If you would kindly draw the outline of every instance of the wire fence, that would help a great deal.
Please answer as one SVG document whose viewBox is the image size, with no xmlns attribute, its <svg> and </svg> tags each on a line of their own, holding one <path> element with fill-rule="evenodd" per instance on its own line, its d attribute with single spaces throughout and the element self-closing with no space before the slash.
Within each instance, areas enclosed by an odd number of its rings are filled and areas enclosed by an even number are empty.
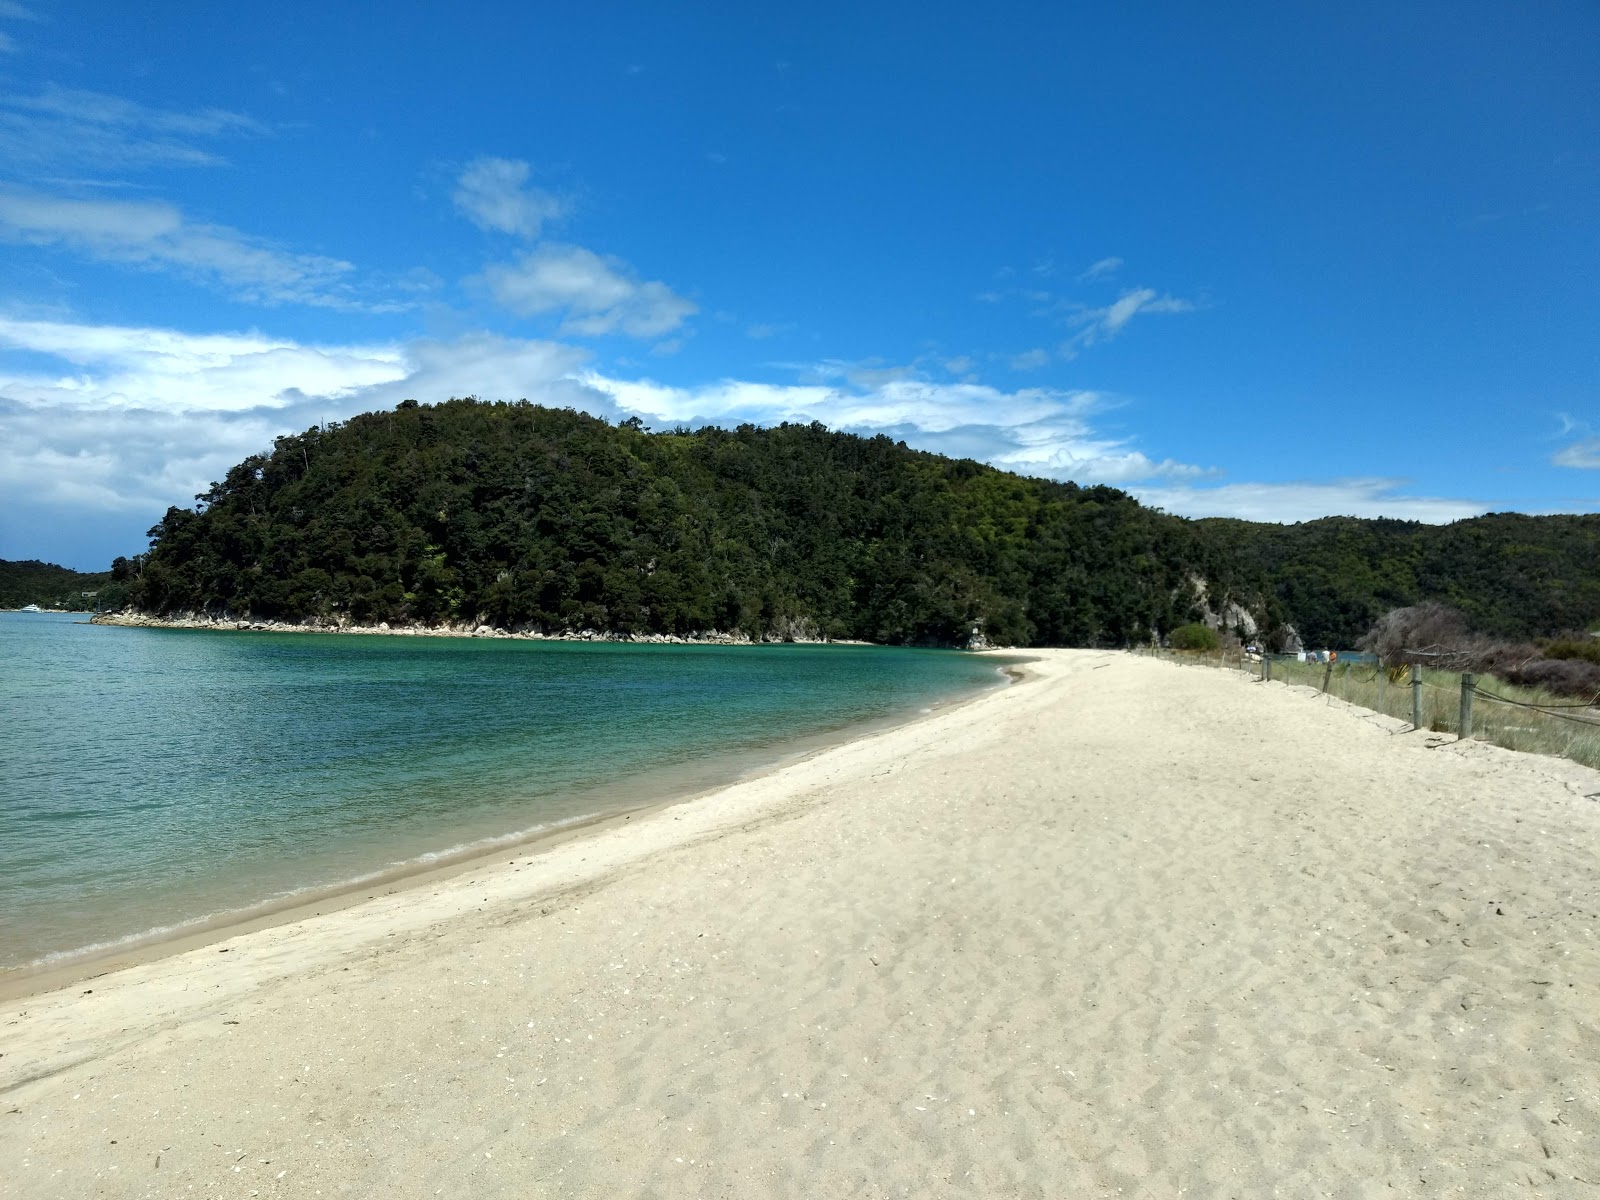
<svg viewBox="0 0 1600 1200">
<path fill-rule="evenodd" d="M 1600 769 L 1600 704 L 1581 702 L 1507 684 L 1497 679 L 1415 665 L 1391 669 L 1370 660 L 1323 663 L 1301 661 L 1292 655 L 1253 656 L 1237 650 L 1195 652 L 1142 648 L 1136 653 L 1182 664 L 1240 671 L 1255 678 L 1306 689 L 1399 719 L 1411 730 L 1462 736 L 1465 718 L 1466 736 L 1515 750 L 1563 757 Z"/>
</svg>

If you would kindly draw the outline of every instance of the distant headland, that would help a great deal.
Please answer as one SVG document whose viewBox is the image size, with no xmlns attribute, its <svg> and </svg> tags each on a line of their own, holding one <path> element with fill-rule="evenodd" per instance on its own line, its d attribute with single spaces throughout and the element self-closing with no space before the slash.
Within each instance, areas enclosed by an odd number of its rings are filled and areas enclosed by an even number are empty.
<svg viewBox="0 0 1600 1200">
<path fill-rule="evenodd" d="M 123 619 L 380 631 L 400 629 L 631 639 L 845 640 L 918 645 L 1115 646 L 1150 642 L 1189 622 L 1270 645 L 1350 646 L 1390 610 L 1428 600 L 1449 604 L 1486 634 L 1519 639 L 1587 629 L 1600 620 L 1600 516 L 1493 514 L 1445 525 L 1337 517 L 1291 525 L 1173 517 L 1113 488 L 1015 476 L 975 462 L 912 450 L 888 437 L 831 432 L 820 424 L 648 431 L 637 419 L 615 424 L 569 410 L 467 399 L 366 414 L 287 437 L 238 464 L 187 508 L 172 507 L 150 531 L 151 547 L 94 578 L 94 608 L 128 613 Z"/>
</svg>

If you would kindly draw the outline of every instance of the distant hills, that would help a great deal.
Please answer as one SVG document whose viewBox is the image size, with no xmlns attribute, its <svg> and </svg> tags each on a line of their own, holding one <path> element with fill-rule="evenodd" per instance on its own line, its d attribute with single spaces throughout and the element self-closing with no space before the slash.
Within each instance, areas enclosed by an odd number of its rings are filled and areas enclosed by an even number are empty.
<svg viewBox="0 0 1600 1200">
<path fill-rule="evenodd" d="M 199 612 L 333 622 L 480 623 L 502 627 L 640 633 L 741 632 L 756 637 L 823 636 L 895 643 L 964 644 L 974 632 L 1002 645 L 1124 645 L 1216 611 L 1276 632 L 1292 624 L 1311 645 L 1349 646 L 1387 609 L 1433 598 L 1457 607 L 1486 632 L 1522 637 L 1584 627 L 1600 618 L 1600 517 L 1497 514 L 1444 526 L 1339 517 L 1291 526 L 1178 518 L 1141 505 L 1120 490 L 1033 479 L 811 424 L 649 432 L 636 420 L 615 425 L 567 410 L 465 399 L 378 412 L 278 440 L 271 452 L 244 460 L 189 509 L 172 508 L 152 531 L 150 552 L 112 565 L 131 605 L 153 615 Z"/>
<path fill-rule="evenodd" d="M 68 609 L 81 611 L 104 607 L 99 594 L 111 581 L 110 573 L 82 573 L 60 566 L 34 560 L 20 561 L 0 560 L 0 609 L 20 608 L 31 604 L 44 608 Z M 112 598 L 118 606 L 126 601 L 126 588 L 117 588 Z"/>
</svg>

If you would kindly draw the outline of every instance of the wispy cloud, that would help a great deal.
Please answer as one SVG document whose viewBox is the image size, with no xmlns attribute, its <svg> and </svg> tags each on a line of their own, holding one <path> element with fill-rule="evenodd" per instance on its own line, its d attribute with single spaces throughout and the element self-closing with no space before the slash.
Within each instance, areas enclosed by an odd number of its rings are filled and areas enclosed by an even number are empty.
<svg viewBox="0 0 1600 1200">
<path fill-rule="evenodd" d="M 32 20 L 37 19 L 32 12 L 11 0 L 0 0 L 0 19 L 15 19 Z M 0 54 L 13 54 L 19 52 L 19 47 L 13 38 L 8 34 L 0 31 Z"/>
<path fill-rule="evenodd" d="M 1096 261 L 1079 274 L 1077 278 L 1081 282 L 1087 282 L 1114 276 L 1123 264 L 1123 258 L 1111 256 Z"/>
<path fill-rule="evenodd" d="M 1041 368 L 1049 364 L 1051 360 L 1051 356 L 1049 352 L 1041 348 L 1035 348 L 1009 357 L 1008 364 L 1015 371 L 1027 371 Z"/>
<path fill-rule="evenodd" d="M 0 239 L 23 244 L 62 246 L 96 259 L 147 269 L 166 270 L 226 289 L 239 299 L 264 304 L 295 303 L 342 309 L 389 306 L 362 303 L 347 282 L 354 268 L 342 260 L 284 250 L 225 226 L 191 221 L 175 206 L 160 202 L 68 198 L 18 190 L 0 190 Z"/>
<path fill-rule="evenodd" d="M 1135 486 L 1130 489 L 1140 500 L 1176 514 L 1192 517 L 1229 517 L 1273 523 L 1292 523 L 1332 516 L 1384 517 L 1442 524 L 1489 512 L 1490 505 L 1471 499 L 1407 495 L 1408 480 L 1383 477 L 1350 478 L 1273 483 L 1242 482 L 1208 486 Z"/>
<path fill-rule="evenodd" d="M 1584 469 L 1600 469 L 1600 437 L 1588 437 L 1566 446 L 1551 457 L 1551 464 L 1562 467 Z"/>
<path fill-rule="evenodd" d="M 1119 335 L 1136 316 L 1150 314 L 1173 314 L 1193 311 L 1195 306 L 1191 301 L 1161 294 L 1150 288 L 1140 288 L 1125 292 L 1112 304 L 1102 307 L 1078 307 L 1069 318 L 1069 324 L 1076 328 L 1076 332 L 1062 344 L 1060 350 L 1064 357 L 1073 357 L 1083 349 L 1112 339 Z"/>
<path fill-rule="evenodd" d="M 292 303 L 345 310 L 396 311 L 408 304 L 363 294 L 354 283 L 354 266 L 335 257 L 297 252 L 223 224 L 194 219 L 176 205 L 158 200 L 106 199 L 106 190 L 130 186 L 119 173 L 147 168 L 218 166 L 225 162 L 208 145 L 218 139 L 269 136 L 272 128 L 247 115 L 215 107 L 182 110 L 152 107 L 104 93 L 49 85 L 36 93 L 0 95 L 0 180 L 0 234 L 0 242 L 62 249 L 100 262 L 169 273 L 221 290 L 240 301 L 271 305 Z M 410 291 L 403 280 L 393 290 Z"/>
<path fill-rule="evenodd" d="M 273 132 L 265 124 L 247 116 L 219 108 L 185 111 L 150 107 L 107 94 L 50 85 L 35 94 L 0 94 L 0 152 L 13 178 L 32 178 L 37 171 L 65 166 L 103 172 L 163 166 L 217 166 L 226 160 L 203 144 L 227 137 L 265 136 Z"/>
<path fill-rule="evenodd" d="M 507 263 L 490 264 L 482 274 L 481 281 L 498 304 L 512 312 L 527 316 L 563 311 L 562 332 L 586 335 L 626 334 L 637 337 L 658 337 L 674 330 L 698 310 L 694 303 L 674 293 L 664 282 L 638 280 L 625 262 L 576 246 L 545 243 Z"/>
<path fill-rule="evenodd" d="M 241 133 L 263 135 L 271 132 L 266 125 L 245 115 L 214 107 L 188 111 L 161 109 L 143 105 L 109 94 L 50 85 L 33 97 L 10 96 L 6 102 L 11 107 L 39 112 L 86 123 L 158 132 L 210 137 Z"/>
<path fill-rule="evenodd" d="M 792 322 L 758 322 L 750 325 L 745 329 L 746 336 L 753 340 L 765 340 L 792 332 L 797 326 Z"/>
<path fill-rule="evenodd" d="M 101 523 L 113 554 L 140 549 L 139 533 L 170 504 L 183 504 L 246 455 L 268 449 L 274 437 L 414 398 L 429 402 L 464 394 L 565 406 L 613 419 L 635 414 L 655 425 L 819 420 L 833 428 L 888 434 L 918 448 L 975 459 L 1030 475 L 1128 487 L 1147 502 L 1187 516 L 1229 515 L 1273 522 L 1343 513 L 1445 522 L 1486 510 L 1478 501 L 1409 495 L 1404 480 L 1382 478 L 1206 485 L 1217 472 L 1169 458 L 1153 458 L 1104 427 L 1118 400 L 1099 393 L 1041 388 L 1006 390 L 974 382 L 926 378 L 921 369 L 839 363 L 814 364 L 809 382 L 786 384 L 729 379 L 683 388 L 591 370 L 589 352 L 569 344 L 477 334 L 458 338 L 318 345 L 252 332 L 197 334 L 162 328 L 108 326 L 0 317 L 0 534 L 47 522 Z"/>
<path fill-rule="evenodd" d="M 550 193 L 529 184 L 531 168 L 525 161 L 484 156 L 469 163 L 459 177 L 453 197 L 456 208 L 481 229 L 506 233 L 530 240 L 538 237 L 544 224 L 562 216 L 566 210 L 565 203 Z"/>
<path fill-rule="evenodd" d="M 651 339 L 677 330 L 698 308 L 662 282 L 641 280 L 625 261 L 580 246 L 546 241 L 533 246 L 512 261 L 491 263 L 467 283 L 482 287 L 499 306 L 524 317 L 562 313 L 561 333 L 594 336 L 620 334 Z M 529 183 L 532 168 L 522 160 L 487 157 L 474 160 L 459 176 L 453 198 L 457 210 L 482 229 L 511 234 L 529 242 L 536 242 L 545 224 L 566 214 L 567 203 Z M 652 353 L 668 356 L 682 347 L 681 338 L 658 343 Z"/>
<path fill-rule="evenodd" d="M 694 388 L 673 387 L 648 380 L 623 380 L 593 372 L 582 378 L 592 388 L 609 396 L 619 410 L 637 414 L 656 424 L 821 422 L 833 428 L 869 434 L 887 433 L 921 449 L 984 461 L 1008 470 L 1064 480 L 1118 483 L 1136 479 L 1205 477 L 1206 469 L 1169 460 L 1155 461 L 1122 440 L 1097 433 L 1092 419 L 1112 403 L 1097 393 L 1037 389 L 1006 391 L 977 383 L 929 381 L 904 368 L 863 369 L 836 364 L 819 364 L 813 375 L 838 377 L 839 383 L 772 384 L 730 379 Z"/>
</svg>

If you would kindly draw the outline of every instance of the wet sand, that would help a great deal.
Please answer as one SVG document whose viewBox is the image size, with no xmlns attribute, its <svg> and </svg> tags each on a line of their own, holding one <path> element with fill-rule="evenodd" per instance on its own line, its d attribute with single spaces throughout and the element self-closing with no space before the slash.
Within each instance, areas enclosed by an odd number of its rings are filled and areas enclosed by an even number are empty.
<svg viewBox="0 0 1600 1200">
<path fill-rule="evenodd" d="M 727 789 L 506 861 L 0 1005 L 0 1196 L 988 1195 L 1489 1195 L 1527 1187 L 1562 1196 L 1600 1191 L 1600 772 L 1401 730 L 1399 723 L 1275 683 L 1104 652 L 1046 652 L 1024 684 L 834 748 Z"/>
</svg>

